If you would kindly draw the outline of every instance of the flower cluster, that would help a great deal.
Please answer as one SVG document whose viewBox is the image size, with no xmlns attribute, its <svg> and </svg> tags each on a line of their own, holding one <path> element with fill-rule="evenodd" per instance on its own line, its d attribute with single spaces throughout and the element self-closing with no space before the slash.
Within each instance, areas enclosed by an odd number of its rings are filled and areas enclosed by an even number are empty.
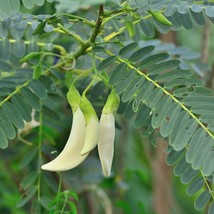
<svg viewBox="0 0 214 214">
<path fill-rule="evenodd" d="M 72 84 L 67 94 L 67 98 L 73 112 L 73 121 L 69 137 L 67 143 L 62 151 L 55 159 L 41 167 L 43 170 L 54 171 L 63 171 L 71 169 L 77 166 L 83 162 L 87 157 L 92 150 L 98 145 L 98 151 L 102 167 L 103 173 L 106 177 L 110 176 L 114 150 L 115 124 L 114 114 L 117 109 L 119 105 L 119 98 L 114 91 L 111 92 L 102 111 L 101 117 L 99 121 L 95 111 L 89 100 L 83 94 L 82 98 L 79 93 Z"/>
</svg>

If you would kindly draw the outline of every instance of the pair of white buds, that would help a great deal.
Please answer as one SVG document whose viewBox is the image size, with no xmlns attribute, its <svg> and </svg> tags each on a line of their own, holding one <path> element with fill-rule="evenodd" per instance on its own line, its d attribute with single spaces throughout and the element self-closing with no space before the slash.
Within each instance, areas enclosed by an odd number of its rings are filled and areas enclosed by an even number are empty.
<svg viewBox="0 0 214 214">
<path fill-rule="evenodd" d="M 54 171 L 63 171 L 71 169 L 77 166 L 83 162 L 94 148 L 98 145 L 98 151 L 102 167 L 103 173 L 106 177 L 110 176 L 114 150 L 115 126 L 115 121 L 113 113 L 117 110 L 119 103 L 119 97 L 113 92 L 109 95 L 106 103 L 102 111 L 100 122 L 98 119 L 95 111 L 93 107 L 89 101 L 85 96 L 81 97 L 78 92 L 72 84 L 67 95 L 68 101 L 72 108 L 73 114 L 73 121 L 72 126 L 68 140 L 63 150 L 55 159 L 41 167 L 43 170 Z"/>
</svg>

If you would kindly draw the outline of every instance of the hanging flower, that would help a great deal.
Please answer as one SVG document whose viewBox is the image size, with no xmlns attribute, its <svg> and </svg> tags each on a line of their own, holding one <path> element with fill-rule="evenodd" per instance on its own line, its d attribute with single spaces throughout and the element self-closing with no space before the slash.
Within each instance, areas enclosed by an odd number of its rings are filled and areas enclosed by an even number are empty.
<svg viewBox="0 0 214 214">
<path fill-rule="evenodd" d="M 80 105 L 81 97 L 78 92 L 72 84 L 67 95 L 68 101 L 71 107 L 72 107 L 73 115 L 73 119 L 72 126 L 68 140 L 63 150 L 62 151 L 55 159 L 41 167 L 43 170 L 54 171 L 63 171 L 71 169 L 77 166 L 83 162 L 85 160 L 89 153 L 87 153 L 83 155 L 80 154 L 85 142 L 86 133 L 85 118 L 79 106 Z"/>
<path fill-rule="evenodd" d="M 112 91 L 108 98 L 106 103 L 103 109 L 102 114 L 100 120 L 100 135 L 98 143 L 98 151 L 102 167 L 103 173 L 106 177 L 110 176 L 113 159 L 114 149 L 115 129 L 115 120 L 114 115 L 113 115 L 116 111 L 119 105 L 119 96 L 113 91 Z"/>
<path fill-rule="evenodd" d="M 55 159 L 41 167 L 43 170 L 54 171 L 63 171 L 71 169 L 77 166 L 83 162 L 85 160 L 89 153 L 87 153 L 83 155 L 80 154 L 85 142 L 86 131 L 85 122 L 84 116 L 80 108 L 77 108 L 73 115 L 73 122 L 70 134 L 67 142 L 63 150 L 62 151 Z"/>
</svg>

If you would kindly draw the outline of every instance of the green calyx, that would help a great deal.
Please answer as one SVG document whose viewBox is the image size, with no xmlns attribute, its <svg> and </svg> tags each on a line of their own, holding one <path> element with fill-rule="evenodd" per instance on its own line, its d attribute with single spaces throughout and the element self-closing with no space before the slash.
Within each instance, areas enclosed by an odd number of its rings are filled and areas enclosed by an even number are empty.
<svg viewBox="0 0 214 214">
<path fill-rule="evenodd" d="M 120 100 L 119 96 L 115 93 L 116 92 L 112 90 L 112 91 L 109 95 L 102 111 L 102 113 L 107 114 L 116 112 L 119 106 Z"/>
<path fill-rule="evenodd" d="M 86 123 L 86 125 L 90 122 L 92 118 L 95 118 L 98 122 L 98 118 L 96 113 L 91 103 L 86 97 L 87 96 L 82 95 L 84 96 L 81 99 L 80 105 L 80 109 L 81 109 L 84 115 Z"/>
<path fill-rule="evenodd" d="M 67 99 L 72 109 L 73 113 L 74 113 L 79 106 L 80 105 L 81 97 L 77 89 L 75 88 L 74 84 L 71 84 L 70 88 L 69 86 L 69 91 L 67 93 Z"/>
</svg>

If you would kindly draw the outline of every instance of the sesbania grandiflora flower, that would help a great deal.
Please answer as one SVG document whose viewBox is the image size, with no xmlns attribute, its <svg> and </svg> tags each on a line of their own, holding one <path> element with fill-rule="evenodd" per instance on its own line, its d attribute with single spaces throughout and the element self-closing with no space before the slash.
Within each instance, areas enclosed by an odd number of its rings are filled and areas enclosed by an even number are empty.
<svg viewBox="0 0 214 214">
<path fill-rule="evenodd" d="M 102 111 L 102 114 L 100 120 L 100 134 L 98 142 L 98 151 L 102 167 L 103 173 L 106 177 L 110 176 L 112 163 L 113 159 L 114 149 L 115 129 L 115 119 L 113 114 L 117 109 L 119 105 L 119 97 L 113 90 L 110 95 L 109 95 L 106 103 Z"/>
<path fill-rule="evenodd" d="M 85 143 L 81 151 L 81 155 L 82 155 L 86 154 L 92 150 L 96 147 L 99 136 L 99 124 L 97 116 L 95 111 L 89 100 L 84 96 L 83 96 L 81 100 L 80 107 L 82 111 L 84 114 L 86 125 L 86 132 Z"/>
<path fill-rule="evenodd" d="M 85 118 L 79 106 L 80 105 L 81 97 L 79 93 L 72 84 L 67 94 L 67 98 L 69 103 L 72 108 L 73 114 L 73 121 L 72 126 L 68 140 L 63 150 L 62 151 L 55 159 L 41 167 L 43 170 L 54 171 L 63 171 L 71 169 L 77 166 L 85 160 L 89 153 L 85 153 L 84 155 L 81 155 L 82 148 L 83 148 L 85 143 L 86 133 Z"/>
</svg>

